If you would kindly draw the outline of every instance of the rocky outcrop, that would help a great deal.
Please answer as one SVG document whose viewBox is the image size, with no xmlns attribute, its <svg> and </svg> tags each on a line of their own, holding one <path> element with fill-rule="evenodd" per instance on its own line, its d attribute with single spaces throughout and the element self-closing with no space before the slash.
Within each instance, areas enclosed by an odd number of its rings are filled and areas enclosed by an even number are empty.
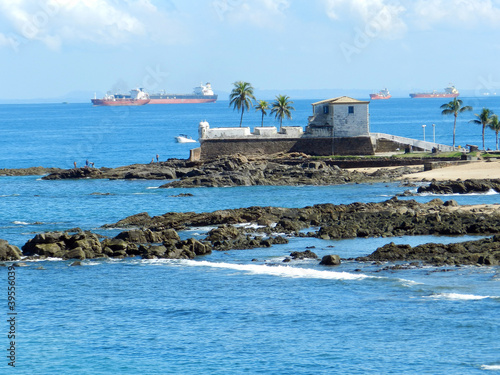
<svg viewBox="0 0 500 375">
<path fill-rule="evenodd" d="M 453 201 L 445 201 L 435 199 L 427 203 L 419 203 L 413 200 L 399 200 L 395 198 L 388 201 L 377 203 L 355 203 L 344 205 L 321 204 L 303 208 L 253 207 L 238 209 L 221 210 L 210 213 L 169 213 L 147 219 L 145 215 L 141 216 L 140 228 L 159 232 L 166 229 L 180 230 L 190 227 L 231 225 L 236 224 L 255 224 L 259 226 L 254 231 L 269 234 L 282 232 L 288 235 L 303 236 L 313 236 L 323 239 L 333 239 L 363 237 L 385 237 L 409 235 L 431 235 L 493 234 L 500 233 L 500 213 L 495 206 L 482 207 L 473 209 L 459 206 Z M 125 220 L 108 226 L 130 228 L 129 220 Z M 233 230 L 236 236 L 236 228 L 231 227 L 224 230 L 228 237 Z M 307 234 L 302 233 L 303 230 L 311 227 L 320 228 Z"/>
<path fill-rule="evenodd" d="M 37 234 L 34 238 L 28 241 L 22 248 L 23 254 L 27 256 L 32 256 L 53 257 L 67 259 L 91 259 L 104 256 L 98 236 L 94 233 L 88 232 L 79 233 L 72 235 L 62 232 L 50 232 L 46 233 Z"/>
<path fill-rule="evenodd" d="M 201 186 L 210 187 L 243 186 L 266 185 L 266 186 L 281 185 L 332 185 L 373 181 L 391 180 L 413 171 L 411 167 L 402 167 L 398 169 L 383 169 L 371 174 L 364 173 L 342 169 L 335 165 L 321 160 L 308 159 L 301 161 L 259 159 L 250 161 L 244 156 L 225 158 L 205 163 L 202 167 L 194 169 L 176 181 L 160 186 L 162 188 L 187 187 L 197 187 Z"/>
<path fill-rule="evenodd" d="M 393 198 L 381 203 L 354 203 L 346 205 L 321 204 L 302 208 L 260 207 L 221 210 L 207 213 L 186 212 L 182 213 L 171 212 L 160 216 L 151 217 L 146 213 L 137 214 L 106 226 L 115 228 L 120 227 L 126 229 L 115 237 L 99 242 L 99 236 L 90 232 L 79 232 L 75 233 L 57 232 L 39 234 L 23 246 L 24 255 L 34 256 L 57 257 L 65 259 L 90 259 L 100 257 L 116 257 L 171 258 L 190 259 L 196 256 L 208 254 L 213 250 L 249 249 L 287 243 L 287 236 L 316 237 L 327 240 L 332 239 L 364 237 L 384 237 L 414 235 L 459 235 L 468 234 L 495 235 L 500 233 L 500 209 L 497 205 L 469 206 L 460 206 L 453 200 L 444 202 L 438 198 L 426 203 L 419 203 L 413 200 L 400 200 Z M 432 244 L 420 247 L 414 257 L 414 250 L 401 246 L 391 245 L 389 253 L 399 255 L 392 258 L 387 255 L 386 260 L 403 260 L 423 259 L 432 263 L 451 262 L 447 256 L 438 257 L 433 253 L 440 246 Z M 467 264 L 495 264 L 497 258 L 496 237 L 489 250 L 487 245 L 473 257 L 455 257 L 455 262 Z M 203 226 L 214 226 L 203 239 L 181 240 L 178 231 Z M 317 256 L 309 250 L 291 253 L 291 257 L 298 259 Z M 337 264 L 338 258 L 324 259 L 325 264 Z M 433 256 L 427 259 L 421 256 L 427 252 Z M 458 252 L 452 245 L 449 251 Z M 311 232 L 305 233 L 306 228 Z"/>
<path fill-rule="evenodd" d="M 223 225 L 223 226 L 210 230 L 205 240 L 211 243 L 214 250 L 225 251 L 235 249 L 247 249 L 263 247 L 270 247 L 274 244 L 283 244 L 288 243 L 287 239 L 281 236 L 271 237 L 266 237 L 247 234 L 244 228 L 237 228 L 233 226 Z"/>
<path fill-rule="evenodd" d="M 404 167 L 393 169 L 382 168 L 373 173 L 363 173 L 340 168 L 331 160 L 321 160 L 309 158 L 305 155 L 296 155 L 296 157 L 282 157 L 249 159 L 241 154 L 212 160 L 194 162 L 186 160 L 171 159 L 164 162 L 145 164 L 137 164 L 115 168 L 91 168 L 87 167 L 56 171 L 42 178 L 49 180 L 62 179 L 95 178 L 100 179 L 139 179 L 162 180 L 176 180 L 161 186 L 165 188 L 176 187 L 210 187 L 264 185 L 326 185 L 378 181 L 389 181 L 413 171 L 420 171 L 423 167 Z"/>
<path fill-rule="evenodd" d="M 480 240 L 449 244 L 430 243 L 413 247 L 409 245 L 397 245 L 392 242 L 391 243 L 379 248 L 373 253 L 366 257 L 359 257 L 354 260 L 359 261 L 420 261 L 424 263 L 437 266 L 446 265 L 500 265 L 500 236 L 493 236 L 493 237 Z"/>
<path fill-rule="evenodd" d="M 1 239 L 0 240 L 0 261 L 12 261 L 21 259 L 22 253 L 18 247 L 13 245 L 10 245 L 8 241 Z"/>
<path fill-rule="evenodd" d="M 176 179 L 186 174 L 199 164 L 185 160 L 171 159 L 165 162 L 145 164 L 136 164 L 114 168 L 105 168 L 107 167 L 97 168 L 86 167 L 55 171 L 47 176 L 42 178 L 48 180 L 91 178 L 98 179 L 137 179 L 160 180 Z"/>
<path fill-rule="evenodd" d="M 459 194 L 482 193 L 486 193 L 493 190 L 493 191 L 500 192 L 500 179 L 493 179 L 489 180 L 479 179 L 466 179 L 468 180 L 444 181 L 438 181 L 434 180 L 427 186 L 422 186 L 417 189 L 417 193 L 449 194 Z"/>
<path fill-rule="evenodd" d="M 47 168 L 39 166 L 40 167 L 34 167 L 14 169 L 0 169 L 0 176 L 21 176 L 40 175 L 44 175 L 61 172 L 63 170 L 59 168 Z"/>
</svg>

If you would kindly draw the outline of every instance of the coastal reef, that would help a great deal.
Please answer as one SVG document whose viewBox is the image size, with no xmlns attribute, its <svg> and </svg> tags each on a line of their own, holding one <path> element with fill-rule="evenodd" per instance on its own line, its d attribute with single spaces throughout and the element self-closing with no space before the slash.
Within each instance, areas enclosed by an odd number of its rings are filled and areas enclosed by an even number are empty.
<svg viewBox="0 0 500 375">
<path fill-rule="evenodd" d="M 438 198 L 426 203 L 393 198 L 379 203 L 354 203 L 345 205 L 321 204 L 302 208 L 258 207 L 221 210 L 205 213 L 183 212 L 170 212 L 163 215 L 152 217 L 146 213 L 135 214 L 112 224 L 104 225 L 102 229 L 118 228 L 125 229 L 113 238 L 103 238 L 94 233 L 80 231 L 76 233 L 52 232 L 38 234 L 22 247 L 22 255 L 38 258 L 51 257 L 66 259 L 91 259 L 105 257 L 119 258 L 130 257 L 180 259 L 190 259 L 216 251 L 265 247 L 287 243 L 290 237 L 314 237 L 326 240 L 362 237 L 386 237 L 416 235 L 494 235 L 491 239 L 451 245 L 427 244 L 412 248 L 406 245 L 389 244 L 367 257 L 355 259 L 361 261 L 382 261 L 419 260 L 433 265 L 448 264 L 475 264 L 492 265 L 500 263 L 500 236 L 500 206 L 495 205 L 479 206 L 460 206 L 452 200 L 444 202 Z M 213 227 L 204 234 L 182 240 L 178 232 L 199 227 Z M 10 251 L 0 252 L 3 260 L 17 259 L 21 254 L 4 242 L 0 244 Z M 292 254 L 292 259 L 313 256 L 310 252 Z M 338 263 L 340 259 L 325 260 L 324 264 Z"/>
<path fill-rule="evenodd" d="M 305 156 L 292 157 L 258 158 L 251 159 L 240 155 L 209 160 L 204 162 L 173 159 L 163 162 L 147 164 L 137 164 L 115 168 L 92 168 L 88 167 L 60 170 L 42 178 L 46 180 L 71 179 L 137 179 L 160 180 L 173 180 L 161 186 L 163 188 L 212 187 L 267 185 L 330 185 L 384 181 L 391 181 L 406 174 L 422 170 L 422 166 L 402 166 L 392 169 L 382 168 L 372 173 L 359 172 L 355 170 L 343 169 L 333 161 L 309 158 Z"/>
<path fill-rule="evenodd" d="M 409 245 L 397 245 L 392 242 L 391 243 L 379 248 L 369 256 L 355 258 L 356 261 L 388 261 L 392 262 L 403 261 L 420 261 L 426 264 L 435 265 L 439 266 L 444 264 L 449 265 L 500 265 L 500 237 L 499 235 L 479 240 L 448 244 L 430 243 L 413 247 Z"/>
</svg>

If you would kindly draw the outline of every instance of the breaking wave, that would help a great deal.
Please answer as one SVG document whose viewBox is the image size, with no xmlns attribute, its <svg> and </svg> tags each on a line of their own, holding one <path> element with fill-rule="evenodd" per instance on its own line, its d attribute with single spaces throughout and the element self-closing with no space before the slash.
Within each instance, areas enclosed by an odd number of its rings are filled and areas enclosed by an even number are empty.
<svg viewBox="0 0 500 375">
<path fill-rule="evenodd" d="M 244 264 L 219 263 L 204 261 L 196 261 L 186 260 L 181 263 L 186 266 L 201 267 L 206 267 L 235 270 L 245 272 L 252 274 L 269 275 L 281 277 L 296 278 L 328 279 L 333 280 L 359 280 L 369 278 L 375 278 L 377 277 L 360 274 L 356 274 L 345 272 L 341 272 L 317 270 L 307 268 L 303 268 L 277 265 L 279 266 Z"/>
<path fill-rule="evenodd" d="M 491 298 L 495 299 L 500 297 L 492 296 L 484 296 L 468 294 L 450 293 L 440 293 L 438 294 L 434 294 L 430 296 L 429 297 L 429 298 L 436 299 L 459 300 L 481 300 Z"/>
</svg>

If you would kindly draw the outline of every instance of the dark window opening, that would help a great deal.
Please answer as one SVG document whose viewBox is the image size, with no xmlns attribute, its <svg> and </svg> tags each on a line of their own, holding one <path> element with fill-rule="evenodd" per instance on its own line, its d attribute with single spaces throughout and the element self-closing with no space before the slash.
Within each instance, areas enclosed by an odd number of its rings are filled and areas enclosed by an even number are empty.
<svg viewBox="0 0 500 375">
<path fill-rule="evenodd" d="M 323 108 L 323 112 L 324 114 L 328 114 L 329 112 L 329 107 L 328 106 L 324 106 Z"/>
<path fill-rule="evenodd" d="M 350 114 L 354 114 L 354 106 L 349 106 L 348 109 L 348 113 Z"/>
</svg>

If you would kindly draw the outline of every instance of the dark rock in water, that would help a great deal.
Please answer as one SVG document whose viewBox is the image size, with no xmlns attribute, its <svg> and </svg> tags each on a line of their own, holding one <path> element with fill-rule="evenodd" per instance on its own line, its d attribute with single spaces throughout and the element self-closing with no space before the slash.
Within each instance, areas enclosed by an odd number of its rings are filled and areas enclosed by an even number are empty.
<svg viewBox="0 0 500 375">
<path fill-rule="evenodd" d="M 21 176 L 40 175 L 44 175 L 52 173 L 57 173 L 63 170 L 59 168 L 46 168 L 39 166 L 40 167 L 35 167 L 15 169 L 0 169 L 0 176 Z"/>
<path fill-rule="evenodd" d="M 171 197 L 190 197 L 194 196 L 193 194 L 189 193 L 180 193 L 182 194 L 174 195 L 169 196 Z"/>
<path fill-rule="evenodd" d="M 291 262 L 291 258 L 287 257 L 285 259 L 284 258 L 282 262 L 287 263 L 287 262 Z"/>
<path fill-rule="evenodd" d="M 325 255 L 319 264 L 322 265 L 332 266 L 336 266 L 341 264 L 341 260 L 339 256 L 337 255 Z"/>
<path fill-rule="evenodd" d="M 422 186 L 418 188 L 417 192 L 420 193 L 449 194 L 460 194 L 481 193 L 485 193 L 491 190 L 498 192 L 500 192 L 500 179 L 493 179 L 489 180 L 479 179 L 469 179 L 464 181 L 459 180 L 455 181 L 438 181 L 434 180 L 427 186 Z"/>
<path fill-rule="evenodd" d="M 369 256 L 356 258 L 357 261 L 401 261 L 418 260 L 428 264 L 439 266 L 444 265 L 500 265 L 500 236 L 492 236 L 494 237 L 473 241 L 469 241 L 460 243 L 444 244 L 429 243 L 413 247 L 409 245 L 397 245 L 392 242 L 379 248 Z"/>
<path fill-rule="evenodd" d="M 9 244 L 8 241 L 0 239 L 0 261 L 10 261 L 17 260 L 21 259 L 22 253 L 20 249 L 16 246 L 12 245 Z"/>
<path fill-rule="evenodd" d="M 74 262 L 69 266 L 82 266 L 82 263 L 80 261 L 76 261 Z"/>
<path fill-rule="evenodd" d="M 22 248 L 23 254 L 28 256 L 37 255 L 45 257 L 54 257 L 66 259 L 79 259 L 94 258 L 102 255 L 102 250 L 100 242 L 97 236 L 90 232 L 84 232 L 71 235 L 63 232 L 49 232 L 47 233 L 37 234 L 34 238 L 28 241 Z"/>
<path fill-rule="evenodd" d="M 136 214 L 128 217 L 117 222 L 116 224 L 104 226 L 102 227 L 123 227 L 138 226 L 142 226 L 150 222 L 151 218 L 149 214 L 147 212 L 143 212 L 143 213 Z"/>
<path fill-rule="evenodd" d="M 88 178 L 97 179 L 104 178 L 102 173 L 99 169 L 93 168 L 84 167 L 82 168 L 77 168 L 59 171 L 52 173 L 47 176 L 43 177 L 43 179 L 47 180 L 70 179 L 77 179 Z"/>
<path fill-rule="evenodd" d="M 301 251 L 296 251 L 291 253 L 290 256 L 293 259 L 317 259 L 318 257 L 315 253 L 309 250 L 305 250 L 307 251 L 299 252 Z"/>
</svg>

